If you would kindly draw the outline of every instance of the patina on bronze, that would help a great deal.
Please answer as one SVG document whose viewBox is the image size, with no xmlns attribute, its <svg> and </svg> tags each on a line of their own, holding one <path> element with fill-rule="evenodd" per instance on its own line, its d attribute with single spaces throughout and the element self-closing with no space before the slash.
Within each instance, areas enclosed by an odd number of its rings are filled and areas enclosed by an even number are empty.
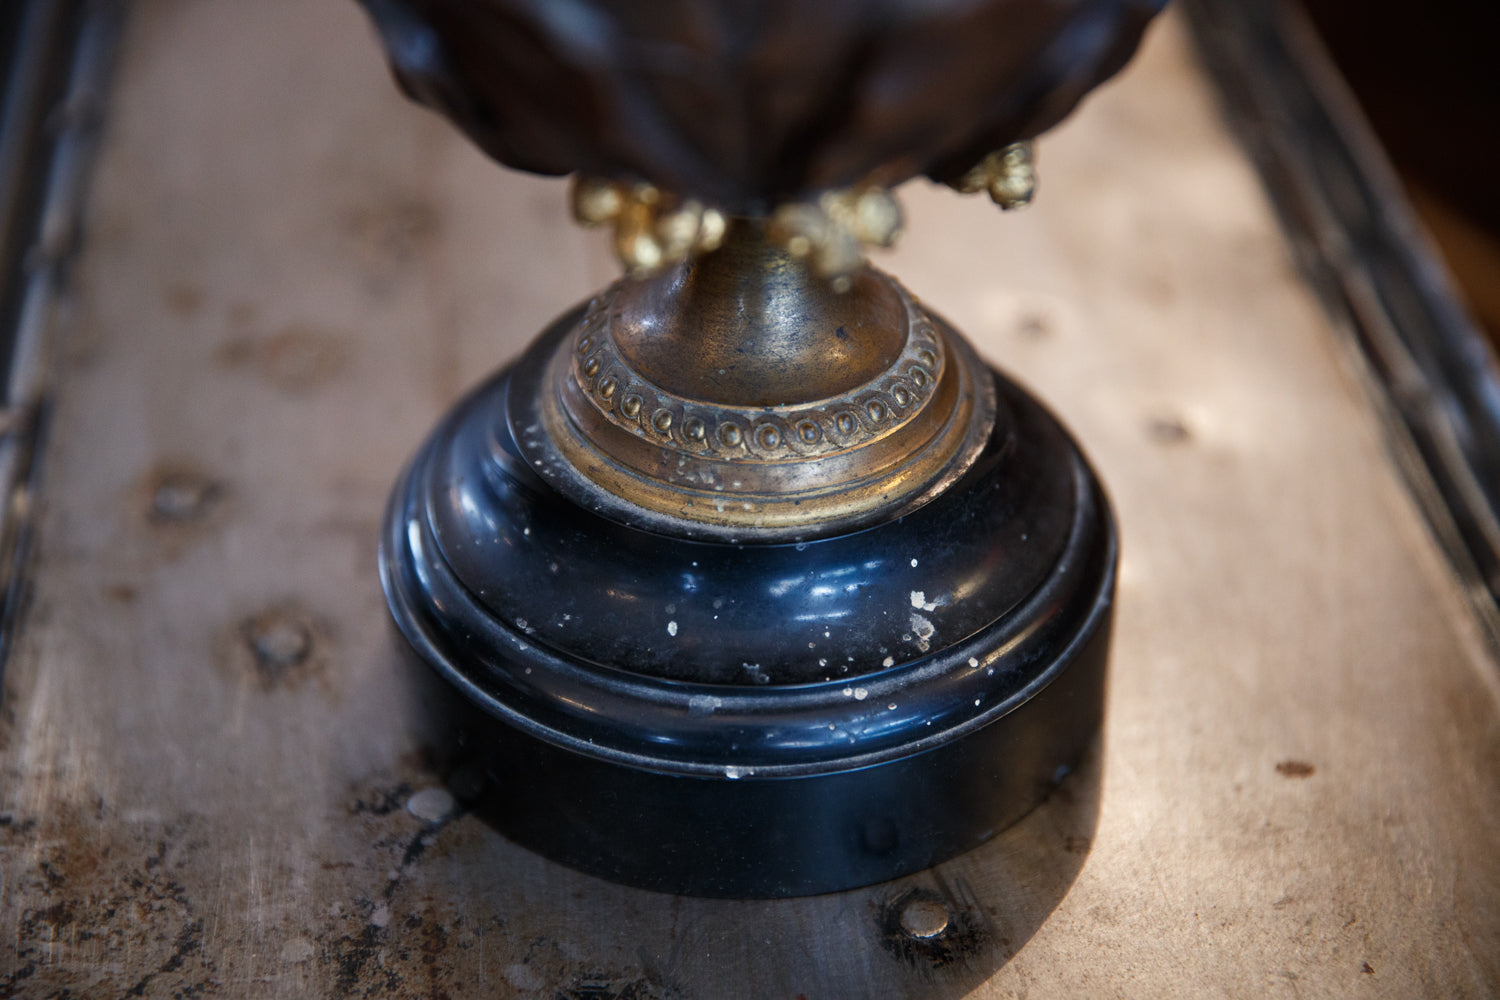
<svg viewBox="0 0 1500 1000">
<path fill-rule="evenodd" d="M 889 245 L 901 226 L 891 187 L 920 173 L 1014 208 L 1030 200 L 1036 181 L 1030 141 L 1129 58 L 1157 0 L 834 0 L 828 3 L 661 0 L 366 0 L 406 92 L 444 113 L 501 163 L 542 173 L 575 173 L 574 211 L 582 221 L 610 226 L 627 276 L 557 321 L 520 358 L 457 407 L 418 454 L 395 490 L 382 547 L 382 576 L 397 625 L 446 686 L 451 728 L 483 757 L 500 793 L 489 812 L 508 835 L 565 863 L 646 888 L 721 895 L 783 895 L 827 891 L 892 878 L 968 849 L 1030 810 L 1077 760 L 1099 724 L 1116 550 L 1114 527 L 1102 489 L 1064 430 L 1027 394 L 984 365 L 959 335 L 890 278 L 862 263 L 864 245 Z"/>
<path fill-rule="evenodd" d="M 761 222 L 736 222 L 723 249 L 648 279 L 622 281 L 596 298 L 544 381 L 544 434 L 532 441 L 543 461 L 536 468 L 552 485 L 584 504 L 608 509 L 643 508 L 660 530 L 723 538 L 814 537 L 849 530 L 918 506 L 962 474 L 981 450 L 995 419 L 995 400 L 985 369 L 965 343 L 888 277 L 867 268 L 851 276 L 851 290 L 841 294 L 786 252 L 766 243 Z"/>
</svg>

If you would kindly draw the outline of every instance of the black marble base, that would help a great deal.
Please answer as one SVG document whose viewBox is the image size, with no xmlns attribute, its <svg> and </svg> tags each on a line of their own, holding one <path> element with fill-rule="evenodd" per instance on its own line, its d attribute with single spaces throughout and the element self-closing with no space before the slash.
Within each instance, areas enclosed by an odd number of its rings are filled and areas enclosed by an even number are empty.
<svg viewBox="0 0 1500 1000">
<path fill-rule="evenodd" d="M 412 648 L 457 694 L 449 707 L 454 735 L 484 758 L 496 800 L 485 810 L 512 839 L 570 866 L 644 888 L 700 895 L 761 897 L 819 893 L 886 880 L 962 853 L 1023 816 L 1075 765 L 1100 724 L 1117 546 L 1112 518 L 1100 486 L 1063 428 L 1026 392 L 995 374 L 1001 419 L 976 464 L 945 494 L 904 517 L 848 534 L 775 544 L 689 540 L 582 509 L 538 476 L 533 386 L 577 312 L 558 321 L 523 357 L 459 404 L 425 444 L 393 492 L 381 553 L 382 578 L 395 620 Z"/>
</svg>

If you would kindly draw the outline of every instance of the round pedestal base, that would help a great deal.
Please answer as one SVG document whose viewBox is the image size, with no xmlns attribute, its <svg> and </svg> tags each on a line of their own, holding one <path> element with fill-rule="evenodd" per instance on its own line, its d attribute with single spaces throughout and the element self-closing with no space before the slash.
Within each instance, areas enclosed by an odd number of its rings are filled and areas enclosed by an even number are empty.
<svg viewBox="0 0 1500 1000">
<path fill-rule="evenodd" d="M 395 621 L 414 650 L 453 691 L 453 730 L 485 760 L 496 798 L 485 811 L 514 840 L 569 866 L 647 889 L 702 895 L 762 897 L 820 893 L 882 881 L 938 863 L 980 843 L 1029 812 L 1076 763 L 1100 723 L 1117 545 L 1107 499 L 1067 433 L 1033 398 L 994 373 L 999 419 L 978 458 L 957 481 L 915 511 L 856 531 L 797 541 L 748 543 L 671 534 L 651 517 L 635 523 L 618 508 L 588 510 L 559 493 L 538 470 L 536 386 L 559 343 L 578 320 L 576 312 L 555 324 L 520 360 L 472 394 L 433 433 L 395 488 L 382 541 L 381 574 Z"/>
</svg>

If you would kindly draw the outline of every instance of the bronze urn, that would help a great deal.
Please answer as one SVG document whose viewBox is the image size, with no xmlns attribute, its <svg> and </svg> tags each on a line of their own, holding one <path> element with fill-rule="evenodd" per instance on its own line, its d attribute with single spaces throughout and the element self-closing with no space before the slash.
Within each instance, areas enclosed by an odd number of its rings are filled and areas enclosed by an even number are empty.
<svg viewBox="0 0 1500 1000">
<path fill-rule="evenodd" d="M 1036 179 L 1030 142 L 1129 59 L 1158 0 L 365 0 L 405 92 L 444 114 L 500 163 L 544 174 L 572 174 L 577 217 L 611 229 L 626 276 L 565 314 L 444 419 L 404 472 L 392 497 L 380 554 L 387 599 L 405 640 L 439 680 L 453 737 L 482 757 L 493 785 L 491 814 L 507 835 L 560 862 L 645 888 L 706 895 L 777 896 L 829 891 L 888 879 L 961 853 L 1022 816 L 1072 769 L 1100 724 L 1117 542 L 1106 496 L 1072 439 L 1033 397 L 987 365 L 947 323 L 862 256 L 897 237 L 902 217 L 890 189 L 919 174 L 1014 208 L 1030 200 Z"/>
</svg>

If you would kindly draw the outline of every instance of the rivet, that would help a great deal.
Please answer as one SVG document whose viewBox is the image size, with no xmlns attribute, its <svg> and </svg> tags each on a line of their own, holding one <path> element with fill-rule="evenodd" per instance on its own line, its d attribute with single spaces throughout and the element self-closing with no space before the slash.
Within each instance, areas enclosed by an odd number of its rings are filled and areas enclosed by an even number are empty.
<svg viewBox="0 0 1500 1000">
<path fill-rule="evenodd" d="M 922 348 L 917 353 L 918 360 L 924 365 L 930 368 L 935 366 L 936 358 L 934 352 L 926 348 Z"/>
<path fill-rule="evenodd" d="M 161 476 L 152 495 L 150 519 L 159 523 L 186 523 L 203 517 L 220 495 L 221 489 L 216 482 L 200 474 L 188 472 L 175 472 Z"/>
<path fill-rule="evenodd" d="M 617 380 L 612 376 L 605 376 L 599 380 L 597 387 L 597 391 L 600 397 L 606 400 L 610 399 L 613 395 L 617 386 Z"/>
<path fill-rule="evenodd" d="M 897 405 L 904 408 L 911 402 L 911 395 L 905 386 L 898 385 L 891 390 L 892 398 Z"/>
<path fill-rule="evenodd" d="M 725 423 L 720 426 L 718 433 L 720 441 L 727 447 L 738 447 L 742 441 L 742 432 L 739 426 L 733 423 Z"/>
<path fill-rule="evenodd" d="M 652 423 L 658 432 L 664 434 L 668 434 L 673 422 L 673 415 L 668 409 L 658 409 L 652 417 Z"/>
<path fill-rule="evenodd" d="M 641 397 L 637 395 L 631 394 L 624 399 L 621 405 L 621 410 L 626 417 L 633 419 L 638 415 L 641 409 L 642 403 Z"/>
<path fill-rule="evenodd" d="M 935 899 L 917 895 L 904 905 L 899 916 L 899 922 L 902 930 L 911 937 L 926 940 L 938 937 L 947 930 L 950 920 L 948 909 Z"/>
<path fill-rule="evenodd" d="M 877 400 L 871 400 L 866 407 L 866 411 L 871 421 L 877 423 L 882 422 L 886 417 L 887 413 L 887 409 L 881 401 Z"/>
<path fill-rule="evenodd" d="M 455 811 L 457 804 L 453 795 L 448 790 L 438 787 L 430 787 L 417 792 L 408 799 L 405 807 L 412 815 L 428 823 L 438 823 L 449 817 Z"/>
<path fill-rule="evenodd" d="M 257 660 L 265 669 L 280 670 L 295 666 L 305 661 L 311 653 L 313 642 L 311 631 L 306 624 L 285 614 L 273 612 L 256 617 L 246 624 L 244 634 Z"/>
<path fill-rule="evenodd" d="M 821 437 L 821 429 L 817 423 L 811 420 L 805 420 L 798 423 L 797 428 L 798 435 L 805 444 L 811 445 L 817 443 Z"/>
<path fill-rule="evenodd" d="M 780 431 L 772 424 L 763 424 L 756 428 L 755 434 L 758 445 L 764 450 L 772 450 L 780 446 Z"/>
<path fill-rule="evenodd" d="M 835 425 L 838 431 L 844 435 L 851 435 L 857 430 L 857 420 L 853 415 L 847 412 L 841 412 L 835 416 Z"/>
<path fill-rule="evenodd" d="M 909 369 L 908 374 L 915 385 L 920 388 L 925 385 L 928 379 L 928 372 L 920 366 L 913 366 Z"/>
<path fill-rule="evenodd" d="M 592 337 L 586 337 L 581 338 L 577 346 L 577 350 L 580 355 L 587 355 L 593 346 Z"/>
<path fill-rule="evenodd" d="M 689 439 L 695 441 L 700 441 L 704 438 L 705 432 L 705 426 L 702 420 L 696 417 L 690 417 L 684 422 L 683 429 L 684 435 Z"/>
<path fill-rule="evenodd" d="M 584 362 L 583 371 L 586 376 L 591 378 L 599 372 L 600 365 L 600 361 L 598 357 L 591 357 Z"/>
</svg>

